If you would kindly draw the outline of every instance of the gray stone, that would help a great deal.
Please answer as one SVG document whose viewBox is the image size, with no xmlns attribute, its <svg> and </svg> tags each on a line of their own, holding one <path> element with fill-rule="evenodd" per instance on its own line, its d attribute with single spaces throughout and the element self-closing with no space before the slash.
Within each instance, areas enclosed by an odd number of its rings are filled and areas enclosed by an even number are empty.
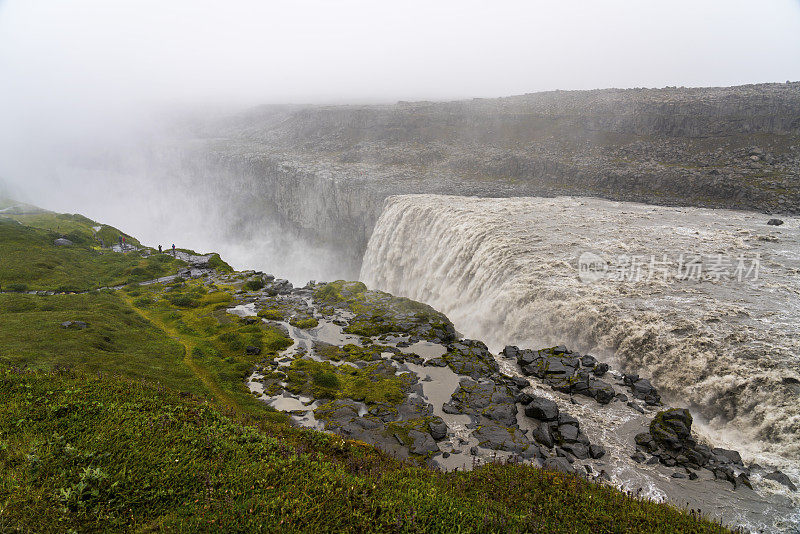
<svg viewBox="0 0 800 534">
<path fill-rule="evenodd" d="M 54 240 L 53 244 L 56 246 L 71 246 L 75 244 L 71 241 L 65 238 L 59 238 Z"/>
<path fill-rule="evenodd" d="M 489 421 L 483 421 L 479 428 L 473 433 L 473 437 L 478 440 L 480 446 L 490 449 L 497 450 L 503 450 L 516 453 L 520 453 L 527 449 L 530 445 L 529 441 L 519 429 L 515 428 L 508 428 Z"/>
<path fill-rule="evenodd" d="M 558 432 L 563 440 L 566 442 L 577 442 L 578 438 L 579 431 L 577 426 L 570 424 L 566 424 L 558 427 Z"/>
<path fill-rule="evenodd" d="M 605 449 L 602 445 L 592 444 L 589 447 L 589 454 L 591 458 L 595 459 L 599 459 L 603 457 L 606 453 Z"/>
<path fill-rule="evenodd" d="M 543 469 L 547 470 L 561 473 L 566 474 L 575 474 L 574 469 L 568 460 L 562 457 L 551 457 L 544 460 L 543 465 Z"/>
<path fill-rule="evenodd" d="M 558 418 L 559 412 L 557 404 L 551 400 L 539 397 L 535 397 L 525 408 L 525 414 L 530 417 L 543 421 L 551 421 Z"/>
<path fill-rule="evenodd" d="M 430 434 L 413 429 L 408 432 L 408 435 L 412 442 L 409 447 L 409 451 L 413 454 L 424 455 L 436 452 L 438 452 L 438 447 Z"/>
<path fill-rule="evenodd" d="M 553 448 L 555 441 L 552 432 L 548 425 L 545 423 L 538 423 L 533 426 L 531 433 L 531 437 L 537 442 L 548 448 Z"/>
<path fill-rule="evenodd" d="M 444 439 L 447 435 L 448 427 L 441 418 L 437 418 L 429 422 L 428 427 L 431 435 L 434 440 L 438 441 Z"/>
<path fill-rule="evenodd" d="M 798 491 L 796 486 L 787 475 L 779 470 L 776 470 L 770 473 L 769 473 L 764 476 L 765 479 L 772 480 L 781 484 L 787 487 L 792 491 Z"/>
</svg>

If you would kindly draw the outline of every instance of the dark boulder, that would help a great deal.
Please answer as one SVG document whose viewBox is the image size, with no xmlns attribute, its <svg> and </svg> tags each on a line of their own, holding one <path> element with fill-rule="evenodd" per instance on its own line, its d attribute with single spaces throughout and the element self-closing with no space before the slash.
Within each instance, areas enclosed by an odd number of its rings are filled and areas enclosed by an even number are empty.
<svg viewBox="0 0 800 534">
<path fill-rule="evenodd" d="M 743 465 L 742 459 L 740 453 L 733 450 L 729 450 L 721 448 L 714 448 L 711 452 L 716 458 L 720 463 L 732 463 L 739 466 Z"/>
<path fill-rule="evenodd" d="M 589 447 L 589 453 L 592 459 L 597 459 L 602 458 L 606 453 L 605 448 L 601 445 L 591 444 Z"/>
<path fill-rule="evenodd" d="M 574 442 L 576 443 L 567 443 L 563 445 L 563 449 L 567 451 L 572 454 L 576 458 L 582 460 L 590 458 L 590 452 L 589 447 L 582 443 Z"/>
<path fill-rule="evenodd" d="M 784 224 L 784 221 L 781 220 L 776 218 L 773 218 L 768 220 L 766 224 L 768 225 L 777 226 Z"/>
<path fill-rule="evenodd" d="M 412 454 L 423 455 L 423 456 L 438 452 L 439 450 L 431 434 L 412 429 L 413 430 L 409 430 L 408 435 L 410 442 L 408 446 L 409 450 Z"/>
<path fill-rule="evenodd" d="M 434 440 L 438 441 L 444 439 L 447 435 L 448 427 L 444 421 L 439 417 L 437 417 L 428 423 L 428 428 L 431 435 Z"/>
<path fill-rule="evenodd" d="M 529 417 L 543 421 L 552 421 L 557 419 L 559 415 L 559 412 L 557 404 L 551 400 L 535 396 L 525 408 L 525 414 Z"/>
<path fill-rule="evenodd" d="M 245 353 L 248 355 L 257 355 L 261 354 L 262 350 L 261 348 L 254 346 L 247 346 L 245 349 Z"/>
<path fill-rule="evenodd" d="M 607 373 L 609 369 L 609 365 L 605 363 L 597 363 L 592 370 L 593 374 L 594 374 L 599 377 L 603 376 Z"/>
<path fill-rule="evenodd" d="M 795 485 L 787 475 L 779 470 L 776 470 L 770 473 L 769 473 L 764 476 L 765 479 L 772 480 L 781 484 L 787 487 L 792 491 L 797 491 L 797 487 Z"/>
<path fill-rule="evenodd" d="M 480 446 L 486 448 L 494 450 L 504 450 L 519 454 L 528 449 L 531 443 L 518 428 L 506 427 L 487 420 L 483 420 L 476 431 L 473 433 L 473 437 L 478 440 Z"/>
<path fill-rule="evenodd" d="M 575 473 L 574 469 L 570 463 L 566 458 L 562 457 L 551 457 L 544 460 L 542 466 L 545 470 L 557 472 L 565 474 L 573 474 Z"/>
<path fill-rule="evenodd" d="M 555 443 L 555 439 L 549 425 L 546 423 L 542 422 L 533 425 L 531 432 L 531 436 L 535 441 L 548 448 L 552 448 Z"/>
</svg>

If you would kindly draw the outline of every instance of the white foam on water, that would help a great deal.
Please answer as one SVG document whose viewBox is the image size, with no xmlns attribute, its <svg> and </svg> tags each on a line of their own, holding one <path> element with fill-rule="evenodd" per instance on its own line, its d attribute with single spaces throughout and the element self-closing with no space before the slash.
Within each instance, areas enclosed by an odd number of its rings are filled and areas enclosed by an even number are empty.
<svg viewBox="0 0 800 534">
<path fill-rule="evenodd" d="M 508 343 L 533 348 L 563 344 L 582 352 L 589 352 L 621 369 L 651 378 L 670 404 L 689 407 L 698 417 L 697 431 L 723 446 L 740 449 L 748 460 L 779 467 L 797 482 L 800 472 L 800 386 L 800 332 L 800 218 L 786 218 L 783 227 L 768 226 L 763 214 L 695 208 L 669 208 L 587 198 L 483 198 L 428 195 L 407 195 L 388 198 L 365 253 L 360 278 L 371 287 L 424 302 L 446 313 L 465 336 L 485 341 L 495 352 Z M 595 253 L 615 267 L 622 255 L 669 260 L 668 275 L 635 281 L 603 279 L 585 284 L 578 275 L 578 259 L 585 252 Z M 730 259 L 729 274 L 733 274 L 740 255 L 746 268 L 758 264 L 758 277 L 745 274 L 741 279 L 677 279 L 677 263 L 682 253 L 687 262 L 694 255 L 702 256 L 707 275 L 714 258 Z"/>
</svg>

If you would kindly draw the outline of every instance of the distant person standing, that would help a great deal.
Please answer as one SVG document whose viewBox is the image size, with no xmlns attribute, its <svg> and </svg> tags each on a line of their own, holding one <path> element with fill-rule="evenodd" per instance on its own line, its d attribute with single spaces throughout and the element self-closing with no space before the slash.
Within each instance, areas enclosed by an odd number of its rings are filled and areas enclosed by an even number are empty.
<svg viewBox="0 0 800 534">
<path fill-rule="evenodd" d="M 173 256 L 176 256 L 176 248 L 174 242 L 172 245 Z"/>
<path fill-rule="evenodd" d="M 162 253 L 162 246 L 160 245 L 158 245 L 158 252 L 161 253 Z"/>
<path fill-rule="evenodd" d="M 123 237 L 120 235 L 119 234 L 118 241 L 119 245 L 122 250 L 123 242 Z"/>
</svg>

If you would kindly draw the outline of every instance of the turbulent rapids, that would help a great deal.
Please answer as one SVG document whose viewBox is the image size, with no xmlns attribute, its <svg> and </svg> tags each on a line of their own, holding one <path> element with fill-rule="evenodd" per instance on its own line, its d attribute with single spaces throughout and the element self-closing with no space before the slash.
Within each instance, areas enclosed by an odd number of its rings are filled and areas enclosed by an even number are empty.
<svg viewBox="0 0 800 534">
<path fill-rule="evenodd" d="M 767 218 L 760 214 L 693 208 L 666 208 L 585 198 L 482 198 L 427 195 L 390 197 L 371 237 L 360 276 L 370 286 L 428 303 L 447 314 L 464 335 L 485 340 L 495 352 L 507 343 L 534 348 L 562 343 L 591 352 L 628 371 L 647 376 L 677 404 L 686 404 L 727 440 L 740 442 L 754 458 L 777 455 L 785 460 L 800 456 L 800 257 L 799 219 L 789 219 L 780 227 L 766 225 Z M 585 252 L 602 259 L 602 268 L 595 277 L 579 276 L 578 261 Z"/>
</svg>

